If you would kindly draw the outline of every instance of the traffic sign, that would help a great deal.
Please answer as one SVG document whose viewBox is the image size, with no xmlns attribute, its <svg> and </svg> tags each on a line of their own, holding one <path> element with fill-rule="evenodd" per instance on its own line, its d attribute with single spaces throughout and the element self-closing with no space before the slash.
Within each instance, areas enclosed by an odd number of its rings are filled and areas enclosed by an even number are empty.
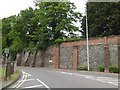
<svg viewBox="0 0 120 90">
<path fill-rule="evenodd" d="M 4 54 L 5 52 L 5 54 L 9 54 L 9 48 L 5 48 Z"/>
</svg>

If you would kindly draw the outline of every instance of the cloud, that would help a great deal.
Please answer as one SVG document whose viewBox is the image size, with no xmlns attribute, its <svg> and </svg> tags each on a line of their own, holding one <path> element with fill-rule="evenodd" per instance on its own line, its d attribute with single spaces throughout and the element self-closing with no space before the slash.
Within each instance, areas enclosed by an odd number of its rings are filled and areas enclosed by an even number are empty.
<svg viewBox="0 0 120 90">
<path fill-rule="evenodd" d="M 21 11 L 19 10 L 24 10 L 30 6 L 34 7 L 32 6 L 34 6 L 33 0 L 0 0 L 0 9 L 1 13 L 0 11 L 1 15 L 0 13 L 0 19 L 4 18 L 5 17 L 6 17 L 17 14 Z"/>
<path fill-rule="evenodd" d="M 20 11 L 20 10 L 24 10 L 29 7 L 29 6 L 34 7 L 34 3 L 32 2 L 35 0 L 0 0 L 0 12 L 1 10 L 0 15 L 0 19 L 4 18 L 5 17 L 6 17 L 18 14 Z M 74 2 L 75 6 L 77 7 L 76 11 L 78 11 L 82 13 L 84 13 L 85 5 L 85 1 L 87 0 L 71 0 L 69 1 Z"/>
</svg>

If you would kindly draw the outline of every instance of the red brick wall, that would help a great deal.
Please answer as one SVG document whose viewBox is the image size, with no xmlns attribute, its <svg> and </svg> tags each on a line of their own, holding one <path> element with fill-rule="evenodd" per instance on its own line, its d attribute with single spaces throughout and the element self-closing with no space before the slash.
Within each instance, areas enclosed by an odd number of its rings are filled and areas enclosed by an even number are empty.
<svg viewBox="0 0 120 90">
<path fill-rule="evenodd" d="M 78 47 L 76 45 L 73 49 L 73 69 L 77 69 L 78 63 Z"/>
<path fill-rule="evenodd" d="M 95 38 L 90 38 L 89 41 L 89 45 L 100 44 L 112 43 L 116 44 L 120 43 L 119 39 L 120 37 L 120 36 L 111 36 L 107 37 Z M 79 40 L 81 41 L 68 42 L 64 42 L 59 46 L 62 47 L 66 47 L 73 46 L 71 47 L 76 46 L 86 45 L 86 40 Z"/>
<path fill-rule="evenodd" d="M 108 37 L 94 38 L 90 38 L 89 41 L 89 45 L 102 44 L 104 45 L 104 58 L 103 62 L 105 67 L 105 72 L 106 72 L 110 71 L 108 70 L 109 64 L 109 48 L 108 44 L 112 44 L 110 43 L 118 45 L 119 44 L 120 46 L 120 36 L 110 36 Z M 77 69 L 78 61 L 78 51 L 77 47 L 79 46 L 86 45 L 86 40 L 79 40 L 81 41 L 68 42 L 64 42 L 59 46 L 62 47 L 74 47 L 73 54 L 73 69 Z M 59 62 L 60 64 L 59 60 L 60 56 L 59 53 L 60 52 L 59 48 L 56 48 L 55 61 L 55 67 L 58 68 L 59 68 Z M 120 51 L 117 52 L 119 52 L 118 55 L 118 61 L 120 58 Z"/>
<path fill-rule="evenodd" d="M 45 59 L 45 65 L 50 65 L 49 60 L 47 60 L 52 58 L 53 62 L 50 64 L 52 65 L 56 68 L 60 68 L 60 47 L 73 47 L 72 63 L 72 67 L 73 69 L 77 69 L 78 61 L 78 53 L 79 55 L 78 51 L 78 47 L 81 46 L 86 45 L 86 40 L 82 40 L 78 41 L 70 42 L 65 42 L 60 45 L 61 46 L 55 47 L 49 47 L 46 52 L 47 52 Z M 108 44 L 112 44 L 111 43 L 116 45 L 120 45 L 120 40 L 120 36 L 111 36 L 107 37 L 95 38 L 90 38 L 89 41 L 89 45 L 103 44 L 101 45 L 105 46 L 104 49 L 104 60 L 103 60 L 105 67 L 106 72 L 108 72 L 109 60 L 109 49 L 108 51 L 109 47 Z M 22 62 L 21 58 L 25 56 L 21 56 L 17 57 L 17 59 L 18 63 L 16 64 L 21 65 L 22 63 L 20 62 Z M 118 60 L 120 64 L 120 46 L 118 48 Z M 33 60 L 34 56 L 35 55 L 31 56 L 30 54 L 31 57 L 29 58 L 31 58 L 29 63 L 29 65 L 31 61 L 32 62 L 31 60 Z M 40 55 L 39 58 L 38 57 L 36 62 L 38 65 L 37 61 L 40 61 Z M 30 64 L 29 66 L 31 66 Z M 50 55 L 52 56 L 49 56 Z"/>
</svg>

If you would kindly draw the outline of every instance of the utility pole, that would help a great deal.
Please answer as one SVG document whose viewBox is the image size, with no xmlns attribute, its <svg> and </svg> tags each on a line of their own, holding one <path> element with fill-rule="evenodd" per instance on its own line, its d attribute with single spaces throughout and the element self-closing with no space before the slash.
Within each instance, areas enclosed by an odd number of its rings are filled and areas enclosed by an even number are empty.
<svg viewBox="0 0 120 90">
<path fill-rule="evenodd" d="M 89 63 L 89 49 L 88 36 L 88 23 L 87 10 L 87 1 L 86 4 L 86 35 L 87 47 L 87 63 L 88 71 L 90 70 L 89 66 L 90 68 Z"/>
</svg>

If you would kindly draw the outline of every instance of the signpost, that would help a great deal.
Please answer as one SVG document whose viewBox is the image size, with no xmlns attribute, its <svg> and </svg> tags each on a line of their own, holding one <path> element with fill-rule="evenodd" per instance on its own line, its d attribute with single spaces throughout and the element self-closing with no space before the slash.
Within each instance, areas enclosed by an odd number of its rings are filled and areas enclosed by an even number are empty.
<svg viewBox="0 0 120 90">
<path fill-rule="evenodd" d="M 9 53 L 9 49 L 7 48 L 4 49 L 5 59 L 5 69 L 6 67 L 5 72 L 5 76 L 4 80 L 7 81 L 7 66 Z"/>
</svg>

